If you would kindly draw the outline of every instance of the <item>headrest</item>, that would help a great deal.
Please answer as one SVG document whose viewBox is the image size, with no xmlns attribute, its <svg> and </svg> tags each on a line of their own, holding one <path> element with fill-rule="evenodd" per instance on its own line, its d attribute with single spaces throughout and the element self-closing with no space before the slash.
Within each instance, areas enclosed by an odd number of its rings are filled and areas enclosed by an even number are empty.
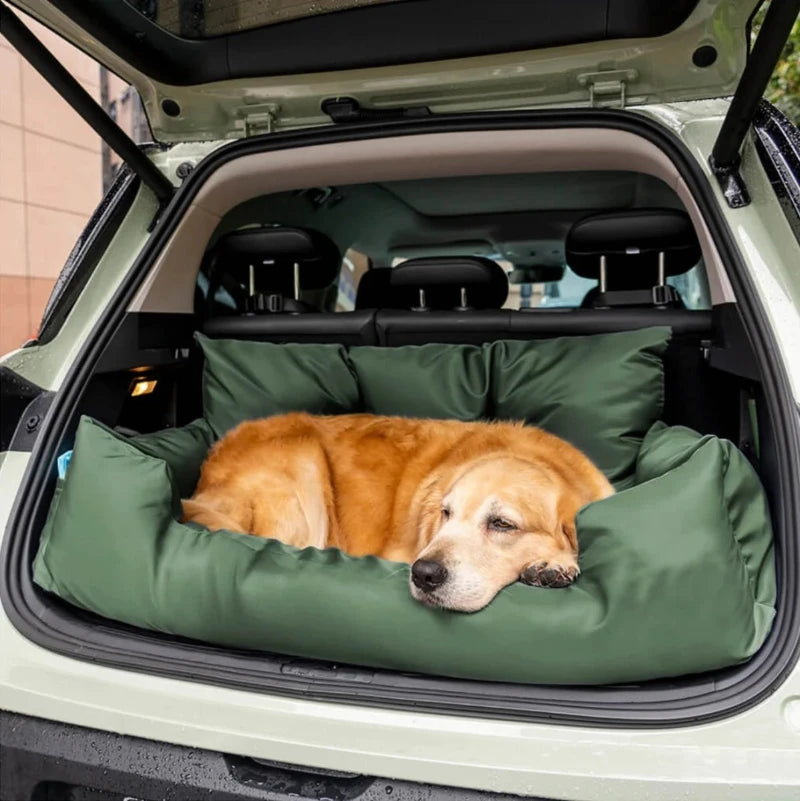
<svg viewBox="0 0 800 801">
<path fill-rule="evenodd" d="M 328 237 L 316 231 L 285 227 L 264 227 L 237 230 L 224 235 L 215 246 L 213 254 L 212 271 L 218 273 L 223 272 L 233 277 L 244 286 L 249 287 L 251 264 L 256 292 L 268 292 L 289 297 L 294 296 L 294 263 L 299 265 L 299 282 L 301 290 L 319 290 L 330 286 L 336 281 L 341 265 L 341 257 L 337 247 Z"/>
<path fill-rule="evenodd" d="M 505 301 L 508 293 L 508 281 L 505 271 L 493 260 L 481 257 L 447 257 L 413 258 L 394 268 L 371 270 L 362 277 L 358 290 L 356 308 L 376 308 L 450 310 L 463 307 L 462 290 L 466 300 L 466 307 L 477 309 L 500 309 Z"/>
<path fill-rule="evenodd" d="M 388 298 L 390 294 L 390 283 L 392 268 L 374 268 L 366 271 L 359 280 L 356 293 L 355 308 L 358 310 L 362 309 L 387 308 Z"/>
<path fill-rule="evenodd" d="M 592 215 L 576 222 L 568 233 L 565 246 L 567 263 L 573 271 L 584 278 L 597 279 L 599 275 L 600 256 L 606 256 L 609 282 L 623 271 L 627 274 L 626 284 L 652 285 L 651 276 L 656 275 L 659 251 L 665 254 L 665 276 L 685 273 L 699 262 L 701 251 L 693 226 L 686 212 L 669 209 L 641 209 Z M 647 272 L 638 282 L 633 272 Z"/>
</svg>

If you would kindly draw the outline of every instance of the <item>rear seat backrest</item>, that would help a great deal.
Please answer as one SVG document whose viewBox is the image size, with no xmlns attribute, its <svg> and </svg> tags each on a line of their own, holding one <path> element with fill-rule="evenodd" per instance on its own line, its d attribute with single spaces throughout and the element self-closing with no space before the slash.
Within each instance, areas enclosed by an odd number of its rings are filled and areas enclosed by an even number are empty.
<svg viewBox="0 0 800 801">
<path fill-rule="evenodd" d="M 721 404 L 713 391 L 716 387 L 703 358 L 701 344 L 712 338 L 712 315 L 710 311 L 691 311 L 678 307 L 622 307 L 599 309 L 544 309 L 510 310 L 500 308 L 507 294 L 506 274 L 494 263 L 485 269 L 480 259 L 478 271 L 472 271 L 473 260 L 439 260 L 412 260 L 392 269 L 374 269 L 365 274 L 358 288 L 359 309 L 353 312 L 245 316 L 211 319 L 203 327 L 208 336 L 244 338 L 258 341 L 328 343 L 347 345 L 376 345 L 389 347 L 435 343 L 479 344 L 504 339 L 540 339 L 608 333 L 659 325 L 672 326 L 674 335 L 665 355 L 665 420 L 728 436 L 729 422 L 718 419 Z M 462 287 L 466 287 L 468 303 L 479 307 L 456 311 L 451 304 L 460 305 Z M 420 305 L 419 289 L 424 289 L 425 312 L 411 309 Z M 502 273 L 502 283 L 496 276 L 494 268 Z M 376 310 L 362 307 L 367 302 Z"/>
<path fill-rule="evenodd" d="M 252 316 L 211 318 L 203 324 L 203 333 L 214 338 L 228 338 L 279 343 L 330 343 L 346 345 L 379 345 L 375 325 L 375 312 L 370 310 L 349 312 L 321 312 L 310 314 L 280 314 Z"/>
<path fill-rule="evenodd" d="M 576 222 L 567 235 L 565 247 L 567 264 L 581 277 L 598 280 L 598 286 L 588 292 L 581 306 L 588 308 L 604 308 L 628 306 L 641 307 L 684 307 L 678 291 L 666 284 L 666 277 L 685 273 L 697 264 L 702 253 L 691 221 L 685 212 L 672 209 L 639 209 L 630 211 L 596 214 Z"/>
</svg>

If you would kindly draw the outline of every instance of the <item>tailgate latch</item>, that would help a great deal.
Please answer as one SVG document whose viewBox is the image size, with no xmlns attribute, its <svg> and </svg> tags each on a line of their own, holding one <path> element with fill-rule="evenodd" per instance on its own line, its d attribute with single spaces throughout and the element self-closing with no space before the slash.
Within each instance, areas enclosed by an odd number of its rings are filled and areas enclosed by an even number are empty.
<svg viewBox="0 0 800 801">
<path fill-rule="evenodd" d="M 638 79 L 638 71 L 633 69 L 611 70 L 588 73 L 582 73 L 578 75 L 578 81 L 580 85 L 588 88 L 590 107 L 596 108 L 601 107 L 613 107 L 624 108 L 626 104 L 628 84 Z"/>
<path fill-rule="evenodd" d="M 431 110 L 426 106 L 416 106 L 384 108 L 363 107 L 357 99 L 350 97 L 331 97 L 322 101 L 321 110 L 331 118 L 334 123 L 355 123 L 396 120 L 431 116 Z"/>
</svg>

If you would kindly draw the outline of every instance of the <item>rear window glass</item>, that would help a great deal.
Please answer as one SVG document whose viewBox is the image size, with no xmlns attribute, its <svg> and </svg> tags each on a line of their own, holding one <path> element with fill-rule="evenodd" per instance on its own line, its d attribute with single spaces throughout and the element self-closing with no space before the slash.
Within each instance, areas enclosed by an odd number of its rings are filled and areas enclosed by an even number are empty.
<svg viewBox="0 0 800 801">
<path fill-rule="evenodd" d="M 509 274 L 509 293 L 503 307 L 509 309 L 548 308 L 580 308 L 586 295 L 598 285 L 596 280 L 584 278 L 578 275 L 565 265 L 560 280 L 538 283 L 519 283 L 515 282 L 513 265 L 502 259 L 493 259 Z M 676 289 L 687 309 L 700 310 L 711 308 L 711 301 L 705 267 L 702 261 L 685 274 L 667 277 L 666 283 Z M 392 264 L 392 268 L 402 263 L 405 259 L 395 259 Z M 336 310 L 349 310 L 346 306 Z"/>
<path fill-rule="evenodd" d="M 588 292 L 597 286 L 597 281 L 581 277 L 566 266 L 562 280 L 539 284 L 526 284 L 512 285 L 506 308 L 579 308 Z M 700 310 L 711 308 L 711 301 L 705 267 L 702 261 L 685 274 L 667 277 L 666 283 L 676 289 L 687 309 Z"/>
<path fill-rule="evenodd" d="M 138 12 L 169 32 L 185 38 L 205 38 L 248 30 L 282 22 L 355 8 L 392 2 L 402 2 L 406 0 L 194 0 L 190 3 L 179 0 L 127 0 Z"/>
</svg>

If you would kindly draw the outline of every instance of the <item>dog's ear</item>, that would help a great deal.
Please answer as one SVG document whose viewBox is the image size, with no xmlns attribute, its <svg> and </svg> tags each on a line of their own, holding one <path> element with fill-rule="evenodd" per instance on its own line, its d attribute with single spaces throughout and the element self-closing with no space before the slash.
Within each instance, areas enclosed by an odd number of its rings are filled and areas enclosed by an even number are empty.
<svg viewBox="0 0 800 801">
<path fill-rule="evenodd" d="M 444 483 L 443 476 L 438 472 L 429 477 L 421 489 L 418 517 L 418 534 L 420 547 L 425 547 L 431 540 L 438 529 L 438 525 L 441 521 L 441 507 L 444 494 Z"/>
</svg>

